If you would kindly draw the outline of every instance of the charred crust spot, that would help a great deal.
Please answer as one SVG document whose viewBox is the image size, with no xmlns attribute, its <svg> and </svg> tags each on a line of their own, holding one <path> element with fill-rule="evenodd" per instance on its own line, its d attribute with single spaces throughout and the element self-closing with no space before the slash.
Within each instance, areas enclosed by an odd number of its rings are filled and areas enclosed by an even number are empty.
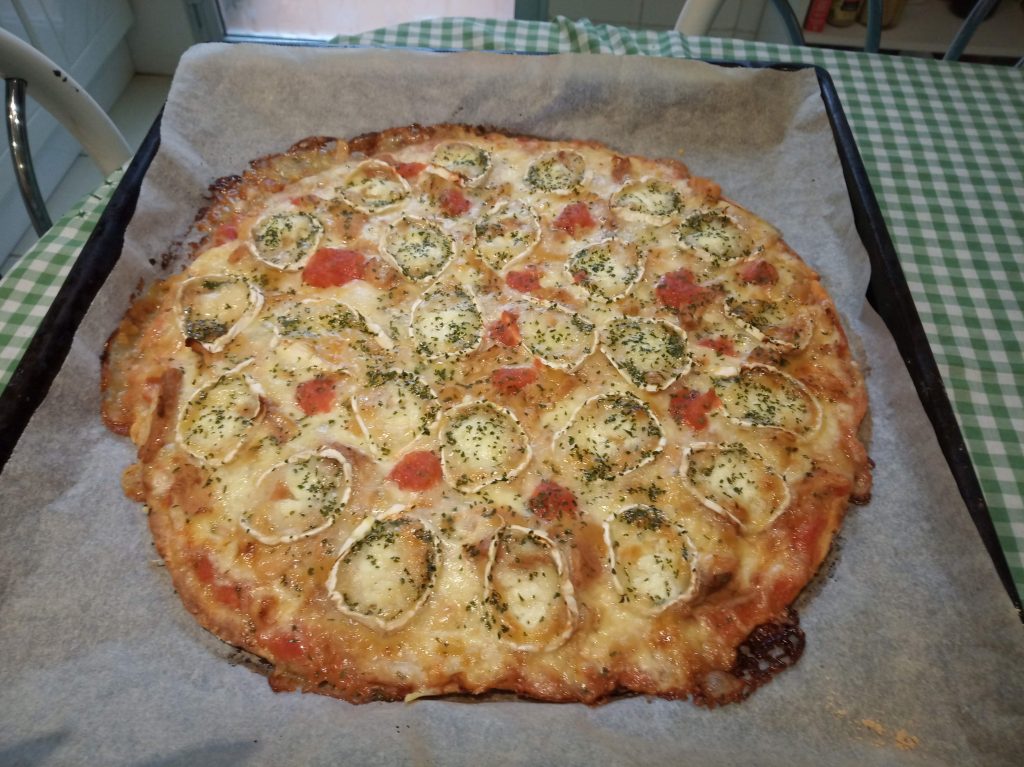
<svg viewBox="0 0 1024 767">
<path fill-rule="evenodd" d="M 850 496 L 850 502 L 857 505 L 865 505 L 870 502 L 872 495 L 872 471 L 876 464 L 870 457 L 866 457 L 864 464 L 858 468 L 854 476 L 853 490 Z"/>
<path fill-rule="evenodd" d="M 325 150 L 332 152 L 338 140 L 334 137 L 316 136 L 312 136 L 298 141 L 289 148 L 286 153 L 291 155 L 309 152 L 317 152 Z"/>
<path fill-rule="evenodd" d="M 735 662 L 728 673 L 729 679 L 720 678 L 702 683 L 692 697 L 695 704 L 711 708 L 745 700 L 759 688 L 769 682 L 778 674 L 796 664 L 802 655 L 806 644 L 805 634 L 800 627 L 798 614 L 790 607 L 775 621 L 762 624 L 754 628 L 742 644 L 737 649 Z"/>
</svg>

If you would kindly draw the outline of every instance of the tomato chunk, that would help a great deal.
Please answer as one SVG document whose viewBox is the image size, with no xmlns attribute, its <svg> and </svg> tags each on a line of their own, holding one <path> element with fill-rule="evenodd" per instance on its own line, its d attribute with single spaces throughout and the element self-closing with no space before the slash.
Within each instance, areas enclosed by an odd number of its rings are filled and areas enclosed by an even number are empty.
<svg viewBox="0 0 1024 767">
<path fill-rule="evenodd" d="M 693 273 L 683 268 L 662 275 L 656 285 L 656 294 L 664 306 L 679 310 L 698 306 L 710 300 L 712 292 L 698 284 Z"/>
<path fill-rule="evenodd" d="M 503 311 L 499 320 L 490 326 L 489 331 L 490 337 L 496 342 L 507 347 L 516 347 L 521 341 L 521 334 L 518 325 L 518 315 L 510 311 Z"/>
<path fill-rule="evenodd" d="M 299 384 L 296 391 L 296 400 L 299 407 L 306 416 L 330 412 L 334 405 L 335 397 L 335 379 L 328 377 L 319 377 Z"/>
<path fill-rule="evenodd" d="M 655 292 L 662 304 L 677 311 L 684 322 L 695 318 L 699 311 L 711 303 L 715 296 L 715 292 L 698 284 L 692 272 L 684 268 L 661 275 L 656 285 Z"/>
<path fill-rule="evenodd" d="M 711 349 L 721 355 L 735 356 L 737 353 L 732 339 L 726 336 L 711 337 L 703 338 L 697 341 L 697 345 Z"/>
<path fill-rule="evenodd" d="M 196 575 L 201 582 L 207 584 L 212 583 L 216 574 L 211 560 L 205 555 L 199 555 L 194 561 L 194 567 Z"/>
<path fill-rule="evenodd" d="M 505 278 L 506 284 L 514 290 L 521 292 L 527 293 L 535 291 L 540 288 L 540 270 L 535 266 L 531 265 L 522 270 L 508 272 Z"/>
<path fill-rule="evenodd" d="M 627 177 L 632 174 L 632 164 L 629 158 L 616 155 L 612 158 L 612 177 L 614 181 L 621 182 Z"/>
<path fill-rule="evenodd" d="M 672 418 L 679 424 L 685 424 L 697 431 L 705 429 L 709 423 L 708 413 L 720 405 L 721 403 L 714 390 L 710 389 L 703 393 L 696 390 L 684 389 L 671 395 L 669 406 L 669 412 Z"/>
<path fill-rule="evenodd" d="M 530 384 L 536 382 L 538 375 L 537 370 L 532 367 L 508 367 L 495 369 L 491 374 L 490 382 L 500 394 L 513 394 L 517 393 Z"/>
<path fill-rule="evenodd" d="M 775 284 L 778 280 L 778 273 L 776 268 L 769 262 L 763 259 L 759 259 L 744 265 L 740 272 L 740 279 L 747 283 L 762 285 Z"/>
<path fill-rule="evenodd" d="M 403 490 L 418 491 L 424 491 L 434 486 L 442 477 L 442 469 L 439 457 L 430 451 L 413 451 L 404 456 L 387 477 Z"/>
<path fill-rule="evenodd" d="M 229 584 L 218 584 L 213 587 L 213 596 L 215 600 L 229 607 L 236 608 L 240 606 L 241 601 L 239 591 L 235 585 Z"/>
<path fill-rule="evenodd" d="M 228 222 L 218 227 L 213 234 L 212 243 L 215 247 L 238 239 L 238 230 L 236 225 L 232 222 Z"/>
<path fill-rule="evenodd" d="M 568 205 L 564 208 L 554 222 L 555 227 L 561 229 L 574 237 L 583 232 L 590 230 L 596 226 L 596 222 L 592 216 L 587 205 L 582 202 L 576 202 Z"/>
<path fill-rule="evenodd" d="M 439 202 L 442 212 L 449 217 L 455 217 L 467 212 L 472 205 L 459 188 L 450 188 L 443 191 L 439 197 Z"/>
<path fill-rule="evenodd" d="M 275 660 L 293 660 L 301 658 L 305 652 L 301 636 L 297 634 L 289 633 L 279 633 L 265 639 L 265 645 Z"/>
<path fill-rule="evenodd" d="M 363 278 L 366 265 L 366 257 L 361 253 L 354 250 L 330 248 L 320 248 L 314 254 L 304 268 L 302 278 L 304 283 L 311 286 L 321 288 L 340 286 L 354 280 Z"/>
<path fill-rule="evenodd" d="M 578 506 L 577 501 L 572 491 L 550 480 L 543 480 L 534 491 L 529 500 L 528 504 L 532 513 L 544 520 L 550 520 L 564 516 L 576 517 L 578 513 Z"/>
<path fill-rule="evenodd" d="M 413 178 L 416 176 L 426 168 L 426 164 L 419 162 L 413 162 L 409 163 L 398 163 L 395 165 L 395 169 L 398 174 L 404 178 L 408 179 Z"/>
</svg>

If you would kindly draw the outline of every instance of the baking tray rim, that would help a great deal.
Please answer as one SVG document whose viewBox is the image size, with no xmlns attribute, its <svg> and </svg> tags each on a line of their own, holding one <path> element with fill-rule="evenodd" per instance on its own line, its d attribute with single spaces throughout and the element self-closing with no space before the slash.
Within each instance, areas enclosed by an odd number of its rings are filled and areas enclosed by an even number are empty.
<svg viewBox="0 0 1024 767">
<path fill-rule="evenodd" d="M 964 501 L 1000 579 L 1020 619 L 1024 622 L 1022 603 L 947 392 L 883 216 L 830 73 L 822 66 L 798 63 L 777 63 L 736 60 L 702 59 L 715 66 L 792 71 L 814 69 L 843 172 L 857 231 L 870 259 L 871 273 L 865 297 L 882 319 L 894 339 Z M 0 398 L 0 468 L 1 472 L 35 411 L 44 400 L 71 347 L 72 340 L 91 303 L 120 257 L 126 228 L 133 216 L 144 176 L 159 148 L 162 111 L 153 123 L 31 341 Z M 464 53 L 452 48 L 403 48 L 434 53 Z M 545 52 L 495 51 L 503 55 L 554 55 Z M 357 49 L 379 46 L 332 46 Z"/>
</svg>

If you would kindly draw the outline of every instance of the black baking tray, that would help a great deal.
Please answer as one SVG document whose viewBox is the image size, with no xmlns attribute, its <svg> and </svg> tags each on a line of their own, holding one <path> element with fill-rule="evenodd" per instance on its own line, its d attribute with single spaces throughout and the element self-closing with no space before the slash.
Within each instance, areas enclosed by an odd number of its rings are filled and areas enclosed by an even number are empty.
<svg viewBox="0 0 1024 767">
<path fill-rule="evenodd" d="M 1022 619 L 1021 601 L 930 346 L 831 76 L 824 68 L 803 65 L 713 61 L 717 66 L 770 68 L 788 71 L 810 68 L 815 70 L 845 177 L 857 230 L 869 256 L 872 270 L 866 296 L 893 335 L 968 510 L 1010 598 Z M 88 308 L 120 256 L 125 230 L 133 215 L 144 176 L 160 145 L 159 116 L 139 149 L 6 388 L 0 397 L 0 469 L 5 464 L 33 413 L 45 397 L 70 348 L 73 337 Z"/>
</svg>

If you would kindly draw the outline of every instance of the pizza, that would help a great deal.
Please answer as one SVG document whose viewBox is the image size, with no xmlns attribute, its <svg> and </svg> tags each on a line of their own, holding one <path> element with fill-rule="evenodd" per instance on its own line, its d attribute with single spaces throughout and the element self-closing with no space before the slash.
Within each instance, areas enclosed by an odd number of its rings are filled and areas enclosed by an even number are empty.
<svg viewBox="0 0 1024 767">
<path fill-rule="evenodd" d="M 715 704 L 739 699 L 798 657 L 804 640 L 790 605 L 821 566 L 848 506 L 870 494 L 870 462 L 859 435 L 867 406 L 865 386 L 836 311 L 817 274 L 789 248 L 777 230 L 677 161 L 629 155 L 595 142 L 548 140 L 459 125 L 413 126 L 353 138 L 310 138 L 214 184 L 195 224 L 187 265 L 138 296 L 107 344 L 102 374 L 104 422 L 137 445 L 137 460 L 121 478 L 127 496 L 145 504 L 156 547 L 184 605 L 205 629 L 261 661 L 274 689 L 312 691 L 357 702 L 504 691 L 539 700 L 596 702 L 617 694 L 638 693 Z"/>
</svg>

